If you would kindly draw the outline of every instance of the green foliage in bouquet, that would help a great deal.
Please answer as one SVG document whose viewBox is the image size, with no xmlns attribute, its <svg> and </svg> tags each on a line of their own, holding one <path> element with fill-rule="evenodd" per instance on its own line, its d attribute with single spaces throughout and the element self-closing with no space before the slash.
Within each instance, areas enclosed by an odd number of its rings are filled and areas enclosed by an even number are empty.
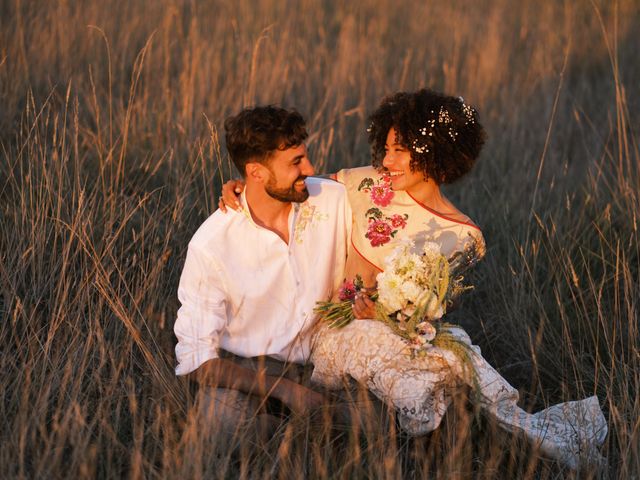
<svg viewBox="0 0 640 480">
<path fill-rule="evenodd" d="M 352 309 L 353 303 L 350 299 L 338 302 L 327 301 L 317 302 L 313 312 L 319 315 L 321 319 L 327 322 L 330 328 L 341 328 L 349 324 L 354 318 L 353 310 Z"/>
<path fill-rule="evenodd" d="M 465 274 L 480 261 L 484 256 L 486 252 L 486 247 L 481 237 L 471 237 L 471 239 L 467 244 L 463 250 L 457 251 L 448 259 L 449 268 L 452 273 L 450 286 L 448 296 L 448 301 L 449 307 L 463 292 L 474 289 L 473 285 L 465 284 Z"/>
<path fill-rule="evenodd" d="M 345 279 L 338 292 L 339 302 L 327 301 L 317 302 L 314 311 L 323 320 L 327 322 L 330 328 L 341 328 L 347 325 L 355 318 L 352 307 L 357 294 L 364 291 L 364 284 L 361 276 L 356 274 L 356 278 L 352 281 Z M 377 293 L 370 296 L 373 301 L 377 300 Z"/>
<path fill-rule="evenodd" d="M 480 385 L 478 376 L 473 365 L 473 361 L 471 355 L 471 346 L 462 341 L 454 335 L 451 330 L 456 325 L 443 322 L 437 325 L 437 333 L 431 344 L 435 347 L 442 349 L 451 351 L 460 361 L 463 368 L 463 373 L 467 378 L 471 380 L 474 386 L 473 393 L 478 395 L 480 391 Z"/>
</svg>

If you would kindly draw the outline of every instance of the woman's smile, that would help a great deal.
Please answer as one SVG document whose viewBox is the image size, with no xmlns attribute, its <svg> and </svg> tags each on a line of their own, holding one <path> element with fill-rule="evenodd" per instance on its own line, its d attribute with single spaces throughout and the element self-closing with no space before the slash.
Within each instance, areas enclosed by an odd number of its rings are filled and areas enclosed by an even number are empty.
<svg viewBox="0 0 640 480">
<path fill-rule="evenodd" d="M 386 153 L 383 162 L 384 167 L 387 169 L 390 180 L 394 190 L 408 190 L 420 185 L 425 182 L 422 173 L 411 171 L 411 155 L 407 147 L 401 144 L 398 140 L 395 129 L 391 128 L 388 133 L 385 148 Z"/>
</svg>

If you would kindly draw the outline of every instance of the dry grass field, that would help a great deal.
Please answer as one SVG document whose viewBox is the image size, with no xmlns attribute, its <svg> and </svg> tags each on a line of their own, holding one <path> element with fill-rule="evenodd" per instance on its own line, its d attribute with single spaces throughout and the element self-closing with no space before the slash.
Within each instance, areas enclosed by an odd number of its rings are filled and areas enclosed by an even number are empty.
<svg viewBox="0 0 640 480">
<path fill-rule="evenodd" d="M 422 1 L 256 0 L 52 1 L 0 0 L 0 478 L 566 478 L 638 478 L 640 474 L 640 233 L 639 127 L 640 123 L 640 4 L 635 0 L 482 0 Z M 298 108 L 309 121 L 311 157 L 320 172 L 367 164 L 366 117 L 385 94 L 424 86 L 458 95 L 477 106 L 489 137 L 479 163 L 468 177 L 446 189 L 451 199 L 482 226 L 490 250 L 474 276 L 475 288 L 455 315 L 490 361 L 521 393 L 521 406 L 533 409 L 597 393 L 608 421 L 610 432 L 603 450 L 610 466 L 600 471 L 571 472 L 542 457 L 520 439 L 501 432 L 460 400 L 438 432 L 416 440 L 392 431 L 380 436 L 361 428 L 341 429 L 318 419 L 292 418 L 269 443 L 256 445 L 250 432 L 238 432 L 238 449 L 204 439 L 194 419 L 190 386 L 173 375 L 173 323 L 178 305 L 176 291 L 188 241 L 201 222 L 214 211 L 221 181 L 232 174 L 219 134 L 223 119 L 248 104 L 277 103 Z"/>
</svg>

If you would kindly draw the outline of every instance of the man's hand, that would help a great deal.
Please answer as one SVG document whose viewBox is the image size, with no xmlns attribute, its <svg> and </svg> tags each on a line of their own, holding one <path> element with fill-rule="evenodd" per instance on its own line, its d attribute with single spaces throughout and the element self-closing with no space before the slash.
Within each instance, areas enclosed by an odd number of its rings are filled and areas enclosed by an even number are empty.
<svg viewBox="0 0 640 480">
<path fill-rule="evenodd" d="M 243 180 L 237 179 L 231 179 L 222 186 L 222 195 L 220 196 L 218 205 L 220 210 L 226 213 L 228 207 L 238 212 L 241 208 L 238 196 L 243 190 L 245 185 Z"/>
<path fill-rule="evenodd" d="M 301 414 L 308 414 L 318 409 L 327 403 L 328 399 L 322 394 L 287 379 L 281 378 L 276 385 L 272 395 L 281 401 L 291 409 L 294 413 Z"/>
<path fill-rule="evenodd" d="M 323 395 L 286 378 L 266 375 L 264 370 L 256 371 L 241 366 L 228 359 L 217 358 L 208 361 L 203 364 L 195 371 L 190 374 L 191 379 L 202 385 L 212 386 L 237 390 L 247 394 L 261 397 L 268 395 L 283 402 L 292 411 L 299 414 L 307 414 L 328 402 L 327 398 Z"/>
</svg>

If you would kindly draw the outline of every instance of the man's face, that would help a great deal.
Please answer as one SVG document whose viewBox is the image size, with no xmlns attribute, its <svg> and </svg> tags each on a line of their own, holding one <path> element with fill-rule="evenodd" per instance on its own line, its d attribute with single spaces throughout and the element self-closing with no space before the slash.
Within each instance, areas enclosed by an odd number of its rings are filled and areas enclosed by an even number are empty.
<svg viewBox="0 0 640 480">
<path fill-rule="evenodd" d="M 314 169 L 310 162 L 305 145 L 301 145 L 283 150 L 278 150 L 274 152 L 266 165 L 270 173 L 270 177 L 265 185 L 265 191 L 274 199 L 284 202 L 293 202 L 300 203 L 305 201 L 310 196 L 304 181 L 306 177 L 314 174 Z"/>
</svg>

